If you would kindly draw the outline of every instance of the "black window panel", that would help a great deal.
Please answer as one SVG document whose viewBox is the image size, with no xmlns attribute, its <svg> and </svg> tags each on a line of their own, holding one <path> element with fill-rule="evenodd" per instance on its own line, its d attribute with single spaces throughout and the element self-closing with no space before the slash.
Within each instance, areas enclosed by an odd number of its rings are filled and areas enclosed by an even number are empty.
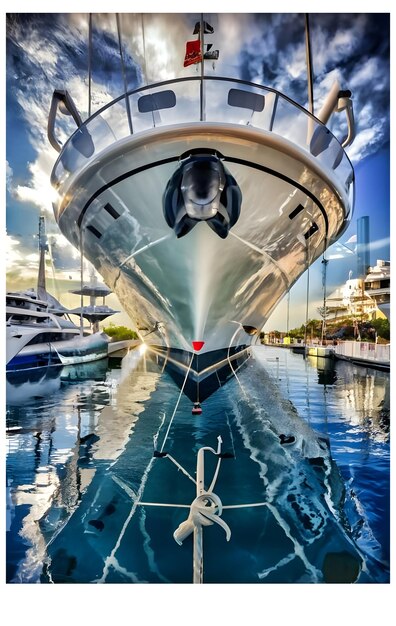
<svg viewBox="0 0 396 626">
<path fill-rule="evenodd" d="M 319 230 L 318 225 L 314 222 L 309 229 L 304 235 L 304 236 L 306 240 L 310 238 L 313 234 Z"/>
<path fill-rule="evenodd" d="M 304 208 L 300 203 L 289 215 L 289 217 L 291 220 L 295 218 L 300 212 L 304 210 Z"/>
<path fill-rule="evenodd" d="M 228 95 L 228 103 L 230 106 L 244 108 L 258 112 L 262 112 L 264 108 L 265 101 L 264 96 L 251 92 L 243 90 L 235 89 L 230 89 Z"/>
<path fill-rule="evenodd" d="M 115 219 L 116 219 L 121 216 L 120 215 L 109 202 L 104 207 L 105 210 Z"/>
<path fill-rule="evenodd" d="M 50 332 L 46 332 L 40 333 L 30 340 L 26 345 L 30 345 L 44 343 L 50 343 L 70 340 L 74 336 L 69 333 L 59 331 L 54 331 Z"/>
<path fill-rule="evenodd" d="M 49 343 L 55 341 L 59 341 L 64 338 L 63 337 L 63 333 L 56 333 L 42 332 L 44 333 L 40 333 L 31 339 L 26 345 L 31 345 L 43 343 Z"/>
<path fill-rule="evenodd" d="M 88 224 L 87 229 L 94 234 L 97 238 L 101 238 L 102 234 L 93 226 Z"/>
<path fill-rule="evenodd" d="M 176 105 L 176 97 L 175 93 L 171 90 L 167 90 L 147 95 L 140 97 L 138 101 L 138 109 L 140 113 L 146 113 L 154 111 L 163 109 L 172 108 Z"/>
</svg>

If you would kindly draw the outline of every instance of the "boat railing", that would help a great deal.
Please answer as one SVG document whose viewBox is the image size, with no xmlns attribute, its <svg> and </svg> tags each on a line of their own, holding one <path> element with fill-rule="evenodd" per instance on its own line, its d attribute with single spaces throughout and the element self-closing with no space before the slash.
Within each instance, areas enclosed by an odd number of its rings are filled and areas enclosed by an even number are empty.
<svg viewBox="0 0 396 626">
<path fill-rule="evenodd" d="M 48 133 L 51 144 L 61 153 L 52 172 L 51 182 L 55 188 L 61 187 L 73 173 L 79 170 L 98 156 L 100 152 L 114 143 L 131 135 L 136 135 L 156 128 L 197 122 L 222 123 L 246 126 L 279 136 L 303 150 L 317 160 L 319 166 L 333 176 L 348 195 L 352 193 L 354 175 L 352 166 L 344 149 L 339 141 L 324 124 L 300 105 L 274 89 L 249 82 L 223 77 L 204 77 L 204 89 L 201 89 L 201 77 L 180 78 L 140 87 L 120 96 L 107 104 L 83 123 L 68 92 L 54 91 L 48 127 Z M 71 115 L 79 128 L 67 138 L 66 123 L 57 117 L 58 110 Z M 55 125 L 64 141 L 64 146 L 55 136 Z M 200 106 L 204 97 L 204 107 Z"/>
</svg>

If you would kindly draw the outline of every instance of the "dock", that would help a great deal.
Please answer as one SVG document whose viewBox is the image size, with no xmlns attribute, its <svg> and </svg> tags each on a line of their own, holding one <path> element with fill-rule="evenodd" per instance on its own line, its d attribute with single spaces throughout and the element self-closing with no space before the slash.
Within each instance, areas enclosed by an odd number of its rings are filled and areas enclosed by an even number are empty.
<svg viewBox="0 0 396 626">
<path fill-rule="evenodd" d="M 306 347 L 305 353 L 309 356 L 319 357 L 324 358 L 335 358 L 335 346 L 328 346 L 316 345 L 312 346 L 308 345 Z"/>
<path fill-rule="evenodd" d="M 356 341 L 339 341 L 335 344 L 327 345 L 305 344 L 265 344 L 274 347 L 289 348 L 295 353 L 303 354 L 309 356 L 342 360 L 348 361 L 355 364 L 367 367 L 371 367 L 385 371 L 390 371 L 390 344 L 377 344 L 368 342 Z"/>
<path fill-rule="evenodd" d="M 334 354 L 337 359 L 349 361 L 355 364 L 368 367 L 372 367 L 386 371 L 390 371 L 390 344 L 378 344 L 366 342 L 348 341 L 344 341 L 334 346 Z"/>
<path fill-rule="evenodd" d="M 121 340 L 123 341 L 108 342 L 108 356 L 114 358 L 121 358 L 125 356 L 130 350 L 135 348 L 143 343 L 139 340 Z"/>
</svg>

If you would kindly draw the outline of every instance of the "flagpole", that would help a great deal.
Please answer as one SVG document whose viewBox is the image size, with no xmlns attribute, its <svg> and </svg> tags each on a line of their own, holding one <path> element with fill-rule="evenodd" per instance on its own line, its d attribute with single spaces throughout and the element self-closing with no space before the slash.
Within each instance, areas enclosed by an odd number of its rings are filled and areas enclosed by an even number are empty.
<svg viewBox="0 0 396 626">
<path fill-rule="evenodd" d="M 205 119 L 204 93 L 204 22 L 203 15 L 201 12 L 200 25 L 200 36 L 201 58 L 201 71 L 200 94 L 200 121 L 204 121 Z"/>
</svg>

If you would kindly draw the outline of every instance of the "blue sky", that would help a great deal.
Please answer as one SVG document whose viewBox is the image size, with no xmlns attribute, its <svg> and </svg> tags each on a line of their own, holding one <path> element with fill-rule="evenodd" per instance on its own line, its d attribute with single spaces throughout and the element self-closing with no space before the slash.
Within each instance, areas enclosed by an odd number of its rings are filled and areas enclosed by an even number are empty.
<svg viewBox="0 0 396 626">
<path fill-rule="evenodd" d="M 46 127 L 51 95 L 55 88 L 69 89 L 84 119 L 87 111 L 87 14 L 17 14 L 9 14 L 7 26 L 6 76 L 7 80 L 6 120 L 7 126 L 7 287 L 13 289 L 34 284 L 37 268 L 37 241 L 35 237 L 40 212 L 46 215 L 48 231 L 53 235 L 55 264 L 64 284 L 78 273 L 78 255 L 59 233 L 52 214 L 53 191 L 49 182 L 49 176 L 57 155 L 47 141 Z M 371 263 L 378 258 L 389 259 L 389 64 L 389 14 L 311 14 L 315 110 L 319 108 L 335 78 L 352 91 L 357 125 L 357 136 L 353 145 L 346 150 L 355 167 L 356 181 L 355 211 L 350 226 L 340 240 L 345 243 L 356 233 L 356 218 L 370 215 Z M 215 44 L 221 51 L 215 72 L 219 75 L 233 76 L 275 87 L 304 106 L 307 101 L 303 14 L 225 14 L 204 16 L 215 26 Z M 147 14 L 143 17 L 126 13 L 121 17 L 129 89 L 148 82 L 196 73 L 194 66 L 183 70 L 184 45 L 199 14 L 179 14 L 169 15 Z M 93 111 L 120 94 L 122 89 L 114 14 L 93 15 Z M 329 290 L 345 280 L 357 264 L 353 254 L 330 262 L 328 276 Z M 292 289 L 291 326 L 302 323 L 305 316 L 305 276 Z M 312 313 L 321 297 L 321 267 L 318 261 L 310 270 Z M 266 327 L 286 327 L 286 309 L 283 301 Z M 336 122 L 332 130 L 340 138 L 344 131 L 342 123 Z M 22 285 L 20 268 L 24 266 Z"/>
</svg>

